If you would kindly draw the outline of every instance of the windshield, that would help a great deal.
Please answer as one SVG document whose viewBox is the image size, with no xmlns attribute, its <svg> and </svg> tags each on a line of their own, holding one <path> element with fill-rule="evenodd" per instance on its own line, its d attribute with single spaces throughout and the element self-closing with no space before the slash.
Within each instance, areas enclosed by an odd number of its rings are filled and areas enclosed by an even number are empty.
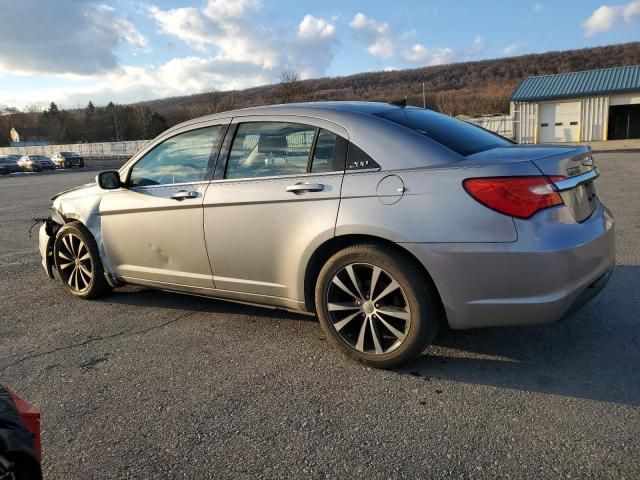
<svg viewBox="0 0 640 480">
<path fill-rule="evenodd" d="M 466 122 L 429 110 L 417 108 L 405 108 L 383 112 L 376 115 L 419 132 L 463 156 L 469 155 L 493 148 L 512 145 L 510 141 L 503 137 Z"/>
</svg>

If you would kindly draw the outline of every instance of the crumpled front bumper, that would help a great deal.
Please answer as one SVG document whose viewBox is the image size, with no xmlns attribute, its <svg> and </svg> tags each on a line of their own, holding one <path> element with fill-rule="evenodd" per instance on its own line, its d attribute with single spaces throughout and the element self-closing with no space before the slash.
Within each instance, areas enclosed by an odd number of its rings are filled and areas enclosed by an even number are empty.
<svg viewBox="0 0 640 480">
<path fill-rule="evenodd" d="M 61 226 L 50 218 L 47 218 L 42 224 L 39 229 L 39 249 L 43 267 L 48 276 L 52 279 L 54 278 L 53 271 L 54 266 L 53 251 L 53 246 L 56 232 Z"/>
</svg>

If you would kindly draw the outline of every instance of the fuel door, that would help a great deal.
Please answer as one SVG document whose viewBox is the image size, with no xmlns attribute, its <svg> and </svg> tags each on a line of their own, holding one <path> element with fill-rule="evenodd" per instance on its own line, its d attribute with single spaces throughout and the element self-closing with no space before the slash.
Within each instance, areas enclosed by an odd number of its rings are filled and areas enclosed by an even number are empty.
<svg viewBox="0 0 640 480">
<path fill-rule="evenodd" d="M 381 179 L 377 186 L 377 196 L 380 202 L 386 205 L 391 205 L 397 203 L 402 197 L 405 191 L 405 187 L 404 183 L 400 177 L 392 174 Z"/>
</svg>

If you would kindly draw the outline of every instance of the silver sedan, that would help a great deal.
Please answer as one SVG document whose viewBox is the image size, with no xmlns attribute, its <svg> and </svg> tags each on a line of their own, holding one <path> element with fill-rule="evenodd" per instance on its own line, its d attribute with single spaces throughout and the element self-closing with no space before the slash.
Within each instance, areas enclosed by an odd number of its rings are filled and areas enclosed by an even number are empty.
<svg viewBox="0 0 640 480">
<path fill-rule="evenodd" d="M 54 269 L 67 291 L 80 298 L 95 298 L 122 284 L 132 284 L 317 314 L 330 342 L 349 356 L 374 367 L 393 368 L 421 354 L 443 324 L 455 329 L 556 322 L 597 294 L 606 283 L 614 264 L 613 217 L 596 196 L 595 181 L 599 174 L 588 147 L 519 145 L 480 128 L 428 110 L 377 103 L 335 102 L 250 108 L 196 119 L 168 129 L 118 170 L 99 173 L 94 183 L 54 196 L 51 218 L 40 228 L 40 247 L 44 267 L 52 279 Z"/>
</svg>

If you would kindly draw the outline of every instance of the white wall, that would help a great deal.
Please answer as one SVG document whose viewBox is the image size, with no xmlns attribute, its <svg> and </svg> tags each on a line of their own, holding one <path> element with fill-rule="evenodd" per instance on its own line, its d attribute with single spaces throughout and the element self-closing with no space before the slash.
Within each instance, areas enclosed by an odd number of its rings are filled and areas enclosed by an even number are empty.
<svg viewBox="0 0 640 480">
<path fill-rule="evenodd" d="M 610 105 L 621 105 L 640 104 L 640 93 L 633 93 L 635 94 L 620 95 L 610 96 Z"/>
<path fill-rule="evenodd" d="M 581 130 L 581 141 L 597 141 L 606 140 L 606 135 L 608 119 L 608 112 L 610 101 L 609 97 L 587 97 L 582 99 Z"/>
</svg>

